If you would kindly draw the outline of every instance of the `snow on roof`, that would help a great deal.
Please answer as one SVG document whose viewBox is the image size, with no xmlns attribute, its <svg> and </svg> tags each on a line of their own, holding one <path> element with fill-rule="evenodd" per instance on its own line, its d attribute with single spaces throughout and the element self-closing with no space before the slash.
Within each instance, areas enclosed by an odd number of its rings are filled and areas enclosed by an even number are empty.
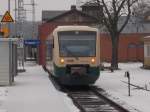
<svg viewBox="0 0 150 112">
<path fill-rule="evenodd" d="M 145 36 L 147 37 L 143 37 L 146 38 L 150 38 L 150 36 Z"/>
</svg>

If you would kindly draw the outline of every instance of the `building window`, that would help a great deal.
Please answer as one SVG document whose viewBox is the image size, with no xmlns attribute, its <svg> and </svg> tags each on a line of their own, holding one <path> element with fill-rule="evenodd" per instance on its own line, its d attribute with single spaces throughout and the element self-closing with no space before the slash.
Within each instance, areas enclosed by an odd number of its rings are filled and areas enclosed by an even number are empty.
<svg viewBox="0 0 150 112">
<path fill-rule="evenodd" d="M 144 53 L 145 57 L 150 57 L 150 45 L 144 45 Z"/>
<path fill-rule="evenodd" d="M 150 57 L 150 45 L 147 45 L 147 57 Z"/>
<path fill-rule="evenodd" d="M 136 48 L 136 44 L 132 43 L 130 43 L 129 45 L 128 43 L 128 48 Z"/>
<path fill-rule="evenodd" d="M 144 45 L 142 44 L 137 45 L 138 48 L 144 48 Z"/>
<path fill-rule="evenodd" d="M 148 16 L 147 20 L 150 21 L 150 16 Z"/>
</svg>

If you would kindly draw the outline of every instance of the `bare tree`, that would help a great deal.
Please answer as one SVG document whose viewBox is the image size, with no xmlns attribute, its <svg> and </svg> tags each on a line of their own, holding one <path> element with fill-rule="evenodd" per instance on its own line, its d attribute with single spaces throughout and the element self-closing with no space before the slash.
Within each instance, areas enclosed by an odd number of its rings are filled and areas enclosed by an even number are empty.
<svg viewBox="0 0 150 112">
<path fill-rule="evenodd" d="M 94 2 L 98 4 L 101 10 L 101 6 L 103 10 L 99 12 L 103 13 L 101 14 L 104 16 L 99 18 L 102 18 L 102 23 L 107 29 L 110 35 L 112 44 L 112 54 L 111 67 L 114 69 L 118 69 L 118 55 L 119 39 L 120 33 L 121 33 L 127 24 L 132 13 L 132 6 L 139 0 L 95 0 Z M 121 24 L 120 25 L 120 20 L 122 17 L 124 18 L 121 22 Z"/>
<path fill-rule="evenodd" d="M 144 27 L 143 23 L 144 24 L 145 15 L 146 17 L 147 13 L 150 14 L 150 1 L 146 0 L 138 0 L 138 1 L 133 7 L 133 13 L 132 11 L 133 17 L 135 17 L 134 21 L 132 21 L 134 25 L 135 24 L 137 31 L 138 33 L 139 31 L 139 29 L 143 29 Z"/>
<path fill-rule="evenodd" d="M 150 12 L 150 1 L 144 0 L 138 0 L 138 1 L 133 7 L 133 15 L 139 18 L 144 19 L 146 13 L 149 12 Z"/>
</svg>

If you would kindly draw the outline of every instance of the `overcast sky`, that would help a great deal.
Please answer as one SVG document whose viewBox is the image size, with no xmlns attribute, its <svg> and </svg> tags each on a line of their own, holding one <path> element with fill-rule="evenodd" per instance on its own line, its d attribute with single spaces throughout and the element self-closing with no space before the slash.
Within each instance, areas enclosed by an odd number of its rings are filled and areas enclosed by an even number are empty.
<svg viewBox="0 0 150 112">
<path fill-rule="evenodd" d="M 76 0 L 35 0 L 36 4 L 37 4 L 36 9 L 36 20 L 41 20 L 41 11 L 44 10 L 69 10 L 71 5 L 74 4 L 76 4 Z M 8 7 L 8 0 L 0 0 L 1 1 L 0 6 L 0 15 L 3 15 L 7 9 Z M 15 0 L 11 0 L 11 13 L 14 18 L 14 10 Z M 32 16 L 30 12 L 28 12 L 27 14 L 28 20 L 30 17 L 30 20 Z M 30 6 L 26 6 L 24 7 L 28 10 L 30 10 L 33 8 Z M 24 0 L 25 5 L 26 4 L 30 3 L 31 0 Z"/>
</svg>

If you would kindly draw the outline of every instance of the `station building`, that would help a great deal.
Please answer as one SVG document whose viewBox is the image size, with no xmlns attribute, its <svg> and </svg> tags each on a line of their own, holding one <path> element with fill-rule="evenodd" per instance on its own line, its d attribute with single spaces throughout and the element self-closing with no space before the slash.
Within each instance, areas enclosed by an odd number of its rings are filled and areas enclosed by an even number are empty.
<svg viewBox="0 0 150 112">
<path fill-rule="evenodd" d="M 67 25 L 86 25 L 99 28 L 100 34 L 99 33 L 101 46 L 100 50 L 101 54 L 100 57 L 101 61 L 105 61 L 110 62 L 111 60 L 111 39 L 109 35 L 106 31 L 105 28 L 101 28 L 99 25 L 100 20 L 96 17 L 101 17 L 98 6 L 85 4 L 87 5 L 82 5 L 82 10 L 77 10 L 75 6 L 71 6 L 71 10 L 67 11 L 43 11 L 42 14 L 42 23 L 39 27 L 38 36 L 41 42 L 40 46 L 39 47 L 39 64 L 44 65 L 46 64 L 47 47 L 46 42 L 48 36 L 52 34 L 53 30 L 58 26 Z M 150 31 L 149 26 L 150 28 L 150 23 L 149 19 L 143 20 L 142 24 L 138 25 L 134 23 L 136 23 L 136 18 L 132 17 L 131 18 L 131 19 L 123 31 L 120 36 L 119 51 L 118 56 L 119 54 L 119 60 L 120 62 L 137 61 L 143 61 L 144 59 L 144 50 L 143 37 L 150 35 Z M 119 24 L 120 26 L 124 20 L 125 17 L 122 17 Z"/>
</svg>

